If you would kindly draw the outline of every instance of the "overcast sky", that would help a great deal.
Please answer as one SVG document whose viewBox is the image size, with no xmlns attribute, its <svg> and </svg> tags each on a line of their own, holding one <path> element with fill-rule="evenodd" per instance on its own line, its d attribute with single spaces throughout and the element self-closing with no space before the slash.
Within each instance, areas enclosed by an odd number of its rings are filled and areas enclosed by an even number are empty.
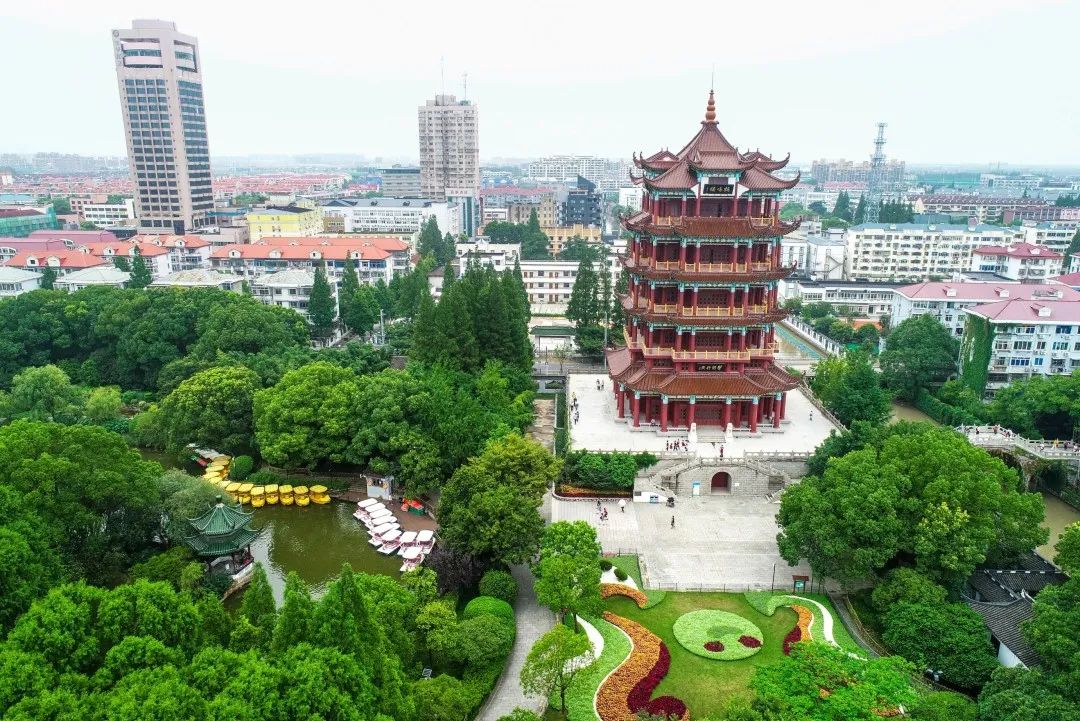
<svg viewBox="0 0 1080 721">
<path fill-rule="evenodd" d="M 417 156 L 416 107 L 440 89 L 440 58 L 445 57 L 445 91 L 461 95 L 461 74 L 468 72 L 468 97 L 479 105 L 482 159 L 575 153 L 617 157 L 683 143 L 697 130 L 714 66 L 720 126 L 734 145 L 782 154 L 790 151 L 799 163 L 822 157 L 868 157 L 877 121 L 888 121 L 886 154 L 912 162 L 1071 164 L 1080 163 L 1080 104 L 1075 46 L 1080 25 L 1080 3 L 1075 0 L 974 0 L 703 2 L 588 1 L 562 2 L 289 2 L 108 0 L 104 3 L 6 0 L 0 4 L 0 65 L 4 70 L 4 109 L 0 111 L 0 152 L 60 151 L 87 154 L 125 153 L 109 31 L 142 16 L 168 19 L 200 40 L 211 153 L 221 155 L 339 152 L 386 158 Z"/>
</svg>

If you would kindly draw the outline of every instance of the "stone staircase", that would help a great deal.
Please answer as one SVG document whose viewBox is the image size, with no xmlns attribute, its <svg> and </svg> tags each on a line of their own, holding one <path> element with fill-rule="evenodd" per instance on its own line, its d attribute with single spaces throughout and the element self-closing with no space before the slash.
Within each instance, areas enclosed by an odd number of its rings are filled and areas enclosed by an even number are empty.
<svg viewBox="0 0 1080 721">
<path fill-rule="evenodd" d="M 740 457 L 723 459 L 691 457 L 684 459 L 665 459 L 638 474 L 636 486 L 638 490 L 651 488 L 661 493 L 677 496 L 690 496 L 692 492 L 692 484 L 687 482 L 679 483 L 678 475 L 704 467 L 721 467 L 725 469 L 743 469 L 747 472 L 766 477 L 766 498 L 772 500 L 787 487 L 792 480 L 786 473 L 765 463 L 753 459 Z"/>
</svg>

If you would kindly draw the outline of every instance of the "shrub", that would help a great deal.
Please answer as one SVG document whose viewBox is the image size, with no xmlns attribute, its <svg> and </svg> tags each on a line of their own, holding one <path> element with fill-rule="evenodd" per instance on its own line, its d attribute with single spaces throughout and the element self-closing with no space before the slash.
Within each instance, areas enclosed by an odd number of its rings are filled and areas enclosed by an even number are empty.
<svg viewBox="0 0 1080 721">
<path fill-rule="evenodd" d="M 627 581 L 628 575 L 623 569 L 619 568 L 615 568 L 614 574 L 616 578 L 620 581 Z"/>
<path fill-rule="evenodd" d="M 285 484 L 287 480 L 281 476 L 270 471 L 263 469 L 250 474 L 246 480 L 254 485 L 280 485 Z"/>
<path fill-rule="evenodd" d="M 468 619 L 477 617 L 481 615 L 487 614 L 507 619 L 514 622 L 514 612 L 509 603 L 498 598 L 487 596 L 477 596 L 468 602 L 463 612 L 463 618 Z"/>
<path fill-rule="evenodd" d="M 890 607 L 899 602 L 922 603 L 937 605 L 945 602 L 947 593 L 945 588 L 935 583 L 922 573 L 910 568 L 896 568 L 889 572 L 885 580 L 874 589 L 872 595 L 872 603 L 877 613 L 885 614 Z"/>
<path fill-rule="evenodd" d="M 600 559 L 600 567 L 603 572 L 611 571 L 613 564 L 609 560 L 605 559 Z"/>
<path fill-rule="evenodd" d="M 254 465 L 254 461 L 250 456 L 244 455 L 240 455 L 235 457 L 230 465 L 229 475 L 233 479 L 239 481 L 244 481 L 251 475 Z"/>
<path fill-rule="evenodd" d="M 600 489 L 632 489 L 639 466 L 638 458 L 634 454 L 617 452 L 609 453 L 595 453 L 587 451 L 574 451 L 567 453 L 563 469 L 562 480 L 566 484 L 583 488 Z"/>
<path fill-rule="evenodd" d="M 501 570 L 493 569 L 486 572 L 482 577 L 479 583 L 479 589 L 481 596 L 490 596 L 512 604 L 517 597 L 518 585 L 512 574 Z"/>
</svg>

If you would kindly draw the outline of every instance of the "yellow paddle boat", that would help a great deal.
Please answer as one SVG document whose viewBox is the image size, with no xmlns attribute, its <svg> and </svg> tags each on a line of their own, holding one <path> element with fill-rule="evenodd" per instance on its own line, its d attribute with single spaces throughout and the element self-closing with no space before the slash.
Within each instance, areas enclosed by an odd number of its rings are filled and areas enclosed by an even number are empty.
<svg viewBox="0 0 1080 721">
<path fill-rule="evenodd" d="M 235 500 L 238 493 L 241 484 L 234 482 L 229 482 L 225 488 L 226 493 L 228 493 Z"/>
<path fill-rule="evenodd" d="M 295 505 L 303 507 L 309 505 L 310 500 L 308 487 L 304 486 L 295 486 L 293 490 L 293 494 Z"/>
<path fill-rule="evenodd" d="M 237 491 L 238 497 L 238 501 L 242 504 L 250 503 L 250 493 L 254 485 L 250 483 L 242 483 Z"/>
<path fill-rule="evenodd" d="M 287 484 L 279 486 L 279 496 L 280 504 L 286 506 L 294 505 L 294 490 L 292 486 Z"/>
<path fill-rule="evenodd" d="M 263 507 L 265 504 L 265 488 L 262 486 L 256 486 L 251 489 L 250 496 L 252 507 L 257 508 Z"/>
<path fill-rule="evenodd" d="M 310 498 L 311 502 L 321 505 L 328 504 L 331 500 L 327 492 L 327 488 L 322 485 L 314 485 L 310 487 Z"/>
<path fill-rule="evenodd" d="M 265 500 L 267 505 L 276 505 L 279 501 L 279 486 L 276 484 L 270 484 L 265 486 Z"/>
</svg>

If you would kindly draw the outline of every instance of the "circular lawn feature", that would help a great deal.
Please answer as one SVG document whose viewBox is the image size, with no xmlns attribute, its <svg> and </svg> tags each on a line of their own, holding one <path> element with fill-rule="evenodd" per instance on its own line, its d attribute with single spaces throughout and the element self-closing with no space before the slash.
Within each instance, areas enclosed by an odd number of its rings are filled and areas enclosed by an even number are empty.
<svg viewBox="0 0 1080 721">
<path fill-rule="evenodd" d="M 719 660 L 737 660 L 746 658 L 759 652 L 763 639 L 762 632 L 754 623 L 734 613 L 716 610 L 699 610 L 687 613 L 677 618 L 672 628 L 676 639 L 686 650 L 702 657 Z"/>
</svg>

